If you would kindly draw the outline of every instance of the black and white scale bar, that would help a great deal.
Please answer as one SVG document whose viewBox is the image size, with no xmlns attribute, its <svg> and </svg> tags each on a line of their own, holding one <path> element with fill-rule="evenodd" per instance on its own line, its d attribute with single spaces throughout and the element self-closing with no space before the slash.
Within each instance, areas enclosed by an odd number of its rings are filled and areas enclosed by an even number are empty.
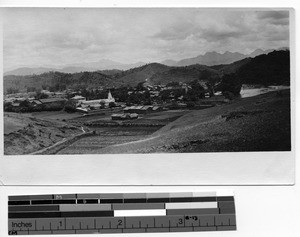
<svg viewBox="0 0 300 237">
<path fill-rule="evenodd" d="M 217 193 L 141 193 L 114 194 L 78 194 L 18 196 L 13 196 L 9 197 L 8 206 L 8 225 L 9 235 L 57 234 L 118 233 L 161 232 L 204 231 L 213 231 L 236 230 L 236 223 L 234 197 L 229 195 L 217 195 Z"/>
</svg>

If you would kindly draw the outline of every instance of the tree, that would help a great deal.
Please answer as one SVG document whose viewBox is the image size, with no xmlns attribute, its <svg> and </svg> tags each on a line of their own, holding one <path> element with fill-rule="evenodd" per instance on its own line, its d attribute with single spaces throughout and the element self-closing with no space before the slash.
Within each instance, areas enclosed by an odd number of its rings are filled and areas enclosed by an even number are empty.
<svg viewBox="0 0 300 237">
<path fill-rule="evenodd" d="M 49 95 L 42 93 L 39 91 L 38 91 L 35 97 L 37 99 L 46 99 L 50 96 Z"/>
<path fill-rule="evenodd" d="M 2 107 L 4 107 L 4 111 L 8 112 L 12 112 L 12 103 L 10 102 L 4 102 L 4 106 Z"/>
<path fill-rule="evenodd" d="M 198 80 L 195 80 L 190 83 L 191 89 L 187 91 L 186 100 L 191 101 L 197 101 L 197 100 L 205 98 L 205 90 L 201 84 L 200 84 Z"/>
<path fill-rule="evenodd" d="M 36 88 L 34 87 L 27 87 L 27 92 L 36 92 Z"/>
<path fill-rule="evenodd" d="M 76 102 L 71 100 L 68 100 L 65 105 L 64 110 L 69 113 L 75 112 L 76 110 Z"/>
<path fill-rule="evenodd" d="M 220 89 L 222 93 L 222 94 L 226 95 L 226 92 L 230 92 L 231 93 L 235 96 L 241 95 L 240 94 L 240 93 L 242 85 L 241 81 L 238 76 L 234 73 L 232 74 L 227 74 L 222 77 L 222 80 L 220 85 Z"/>
<path fill-rule="evenodd" d="M 113 102 L 109 102 L 109 108 L 117 107 L 115 106 L 117 105 Z"/>
<path fill-rule="evenodd" d="M 20 107 L 29 107 L 30 105 L 29 101 L 28 100 L 24 100 L 20 102 Z"/>
<path fill-rule="evenodd" d="M 178 87 L 179 86 L 179 82 L 172 82 L 174 81 L 167 83 L 166 86 L 169 87 Z"/>
<path fill-rule="evenodd" d="M 136 90 L 139 91 L 144 91 L 145 90 L 144 85 L 143 87 L 144 82 L 139 82 L 141 83 L 138 83 L 137 87 L 136 85 Z"/>
<path fill-rule="evenodd" d="M 100 108 L 105 108 L 105 102 L 104 101 L 100 101 Z"/>
<path fill-rule="evenodd" d="M 9 88 L 6 90 L 7 94 L 14 94 L 19 93 L 19 90 L 16 88 Z"/>
</svg>

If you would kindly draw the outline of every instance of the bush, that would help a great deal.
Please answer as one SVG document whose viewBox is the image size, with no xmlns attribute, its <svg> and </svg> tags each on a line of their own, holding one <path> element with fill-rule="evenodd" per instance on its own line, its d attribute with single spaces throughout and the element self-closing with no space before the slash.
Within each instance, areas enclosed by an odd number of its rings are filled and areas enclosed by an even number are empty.
<svg viewBox="0 0 300 237">
<path fill-rule="evenodd" d="M 64 110 L 69 113 L 72 113 L 76 111 L 76 102 L 70 100 L 68 101 L 67 101 L 65 105 Z"/>
<path fill-rule="evenodd" d="M 194 108 L 195 107 L 195 103 L 193 102 L 187 102 L 186 105 L 187 103 L 187 108 Z"/>
<path fill-rule="evenodd" d="M 225 97 L 226 99 L 233 100 L 235 96 L 234 95 L 232 92 L 226 91 L 222 93 Z"/>
</svg>

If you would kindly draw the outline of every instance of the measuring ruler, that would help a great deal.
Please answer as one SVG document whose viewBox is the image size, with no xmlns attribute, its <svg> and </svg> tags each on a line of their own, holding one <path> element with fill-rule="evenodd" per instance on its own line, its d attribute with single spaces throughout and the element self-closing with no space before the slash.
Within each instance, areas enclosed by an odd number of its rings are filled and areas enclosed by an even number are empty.
<svg viewBox="0 0 300 237">
<path fill-rule="evenodd" d="M 234 196 L 219 196 L 216 192 L 204 193 L 190 193 L 111 193 L 89 194 L 68 194 L 13 196 L 9 196 L 8 205 L 8 235 L 64 234 L 115 233 L 170 232 L 215 231 L 236 230 L 236 222 Z"/>
</svg>

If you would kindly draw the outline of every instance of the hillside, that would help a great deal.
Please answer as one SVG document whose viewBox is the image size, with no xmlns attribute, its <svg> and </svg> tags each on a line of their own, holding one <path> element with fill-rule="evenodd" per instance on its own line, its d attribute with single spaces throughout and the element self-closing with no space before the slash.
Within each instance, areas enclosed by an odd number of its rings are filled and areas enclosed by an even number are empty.
<svg viewBox="0 0 300 237">
<path fill-rule="evenodd" d="M 60 88 L 74 88 L 82 86 L 89 89 L 102 86 L 106 87 L 135 86 L 141 82 L 145 82 L 146 78 L 150 83 L 161 84 L 167 84 L 168 82 L 175 81 L 188 82 L 197 79 L 208 81 L 212 77 L 213 79 L 218 78 L 218 71 L 202 65 L 194 65 L 186 67 L 170 67 L 162 64 L 152 63 L 140 67 L 134 68 L 124 71 L 114 70 L 110 70 L 91 72 L 85 72 L 70 74 L 55 72 L 44 73 L 40 75 L 22 76 L 12 76 L 14 75 L 4 76 L 4 92 L 9 88 L 21 90 L 26 90 L 26 88 L 34 87 L 40 90 L 43 86 L 50 87 L 56 86 Z"/>
<path fill-rule="evenodd" d="M 100 149 L 96 153 L 144 153 L 185 152 L 219 152 L 250 151 L 289 151 L 291 147 L 290 101 L 290 96 L 289 89 L 280 93 L 272 92 L 258 96 L 237 100 L 229 104 L 198 111 L 193 111 L 185 115 L 157 131 L 149 138 L 142 140 Z"/>
<path fill-rule="evenodd" d="M 241 67 L 237 72 L 237 76 L 241 79 L 243 83 L 248 84 L 260 84 L 268 86 L 269 85 L 290 85 L 290 52 L 287 50 L 282 50 L 280 51 L 274 51 L 266 55 L 261 55 L 256 57 L 252 59 Z"/>
<path fill-rule="evenodd" d="M 212 66 L 209 68 L 211 68 L 218 71 L 220 74 L 221 75 L 229 74 L 234 73 L 235 73 L 244 65 L 245 65 L 251 61 L 251 58 L 246 58 L 241 60 L 240 60 L 230 64 L 224 64 Z"/>
<path fill-rule="evenodd" d="M 82 133 L 81 127 L 76 127 L 63 122 L 54 121 L 37 119 L 26 114 L 4 113 L 4 155 L 14 155 L 27 154 L 50 146 L 63 139 L 71 137 L 73 135 Z"/>
<path fill-rule="evenodd" d="M 182 67 L 173 67 L 169 68 L 169 70 L 159 73 L 157 73 L 150 78 L 151 81 L 155 84 L 166 84 L 171 81 L 178 82 L 190 82 L 198 79 L 204 81 L 219 80 L 220 78 L 220 73 L 216 70 L 206 66 L 197 64 L 195 65 L 188 66 Z"/>
<path fill-rule="evenodd" d="M 34 87 L 40 90 L 43 86 L 56 87 L 61 89 L 68 88 L 87 87 L 87 89 L 102 87 L 136 86 L 138 83 L 147 81 L 148 83 L 157 84 L 166 84 L 170 82 L 189 82 L 198 79 L 205 81 L 212 81 L 216 82 L 220 80 L 223 75 L 227 74 L 236 73 L 237 77 L 245 84 L 257 84 L 268 85 L 289 84 L 290 78 L 290 55 L 288 50 L 282 50 L 280 51 L 274 51 L 266 55 L 260 55 L 254 58 L 247 58 L 230 64 L 226 64 L 210 66 L 201 65 L 197 64 L 188 66 L 178 67 L 172 67 L 157 63 L 152 63 L 130 69 L 125 71 L 115 70 L 109 70 L 90 72 L 71 73 L 52 72 L 44 73 L 40 75 L 22 76 L 4 76 L 4 92 L 9 88 L 21 90 L 26 90 L 26 88 Z"/>
<path fill-rule="evenodd" d="M 15 76 L 11 75 L 7 76 L 4 76 L 4 90 L 5 92 L 8 88 L 12 88 L 20 90 L 25 90 L 33 87 L 37 89 L 42 89 L 43 86 L 50 87 L 58 86 L 60 89 L 67 88 L 74 88 L 79 86 L 83 86 L 89 88 L 94 88 L 98 86 L 112 86 L 113 84 L 110 76 L 103 74 L 99 72 L 85 72 L 70 74 L 63 73 L 57 72 L 49 72 L 40 75 L 22 76 Z"/>
<path fill-rule="evenodd" d="M 141 82 L 145 82 L 145 80 L 150 78 L 155 75 L 159 73 L 165 72 L 170 70 L 170 67 L 167 66 L 162 64 L 156 63 L 150 63 L 152 64 L 147 64 L 143 66 L 127 70 L 120 73 L 114 75 L 113 77 L 116 83 L 120 85 L 124 85 L 135 86 L 139 83 Z"/>
</svg>

